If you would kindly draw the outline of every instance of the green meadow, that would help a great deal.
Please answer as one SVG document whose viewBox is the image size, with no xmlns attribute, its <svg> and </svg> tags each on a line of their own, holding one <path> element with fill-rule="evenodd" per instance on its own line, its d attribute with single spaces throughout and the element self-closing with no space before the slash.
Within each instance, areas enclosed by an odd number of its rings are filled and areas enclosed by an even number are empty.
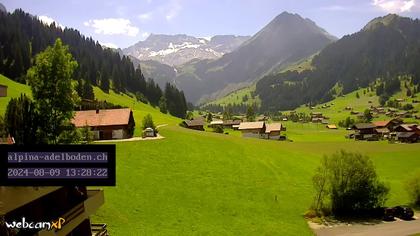
<svg viewBox="0 0 420 236">
<path fill-rule="evenodd" d="M 96 222 L 106 222 L 111 233 L 115 235 L 312 235 L 303 216 L 311 203 L 313 193 L 311 178 L 322 156 L 340 150 L 357 151 L 370 156 L 376 165 L 378 174 L 391 188 L 388 205 L 408 204 L 408 197 L 403 187 L 403 182 L 415 171 L 420 171 L 419 144 L 389 144 L 385 142 L 358 142 L 344 139 L 340 132 L 326 131 L 318 139 L 304 138 L 304 128 L 287 131 L 293 142 L 283 142 L 243 138 L 236 136 L 189 130 L 174 126 L 166 126 L 159 131 L 166 137 L 164 140 L 117 143 L 117 186 L 105 188 L 106 202 L 93 219 Z M 307 132 L 310 136 L 315 137 L 311 130 Z"/>
<path fill-rule="evenodd" d="M 181 120 L 162 113 L 157 109 L 145 104 L 136 102 L 133 97 L 114 93 L 106 94 L 95 87 L 95 98 L 130 107 L 133 109 L 136 122 L 136 135 L 140 134 L 141 119 L 149 112 L 157 125 L 169 124 L 158 129 L 165 138 L 160 140 L 116 143 L 117 149 L 117 187 L 105 187 L 105 203 L 92 218 L 94 223 L 107 223 L 111 235 L 313 235 L 303 216 L 312 202 L 313 194 L 311 178 L 323 155 L 327 155 L 342 149 L 349 151 L 356 151 L 371 157 L 375 164 L 379 177 L 389 185 L 391 190 L 387 204 L 391 206 L 410 202 L 404 188 L 404 181 L 415 172 L 420 170 L 420 144 L 390 144 L 384 141 L 372 142 L 348 140 L 343 137 L 349 132 L 343 129 L 329 130 L 323 125 L 284 122 L 287 129 L 285 133 L 291 141 L 278 141 L 242 138 L 238 131 L 227 130 L 230 135 L 196 131 L 181 128 L 177 125 Z M 21 91 L 29 93 L 29 87 L 20 85 L 1 76 L 0 83 L 9 85 L 9 95 L 16 97 Z M 0 98 L 0 111 L 4 111 L 9 98 Z M 347 102 L 335 99 L 336 109 L 347 106 Z M 336 119 L 342 118 L 337 114 Z M 360 98 L 364 101 L 368 98 Z"/>
</svg>

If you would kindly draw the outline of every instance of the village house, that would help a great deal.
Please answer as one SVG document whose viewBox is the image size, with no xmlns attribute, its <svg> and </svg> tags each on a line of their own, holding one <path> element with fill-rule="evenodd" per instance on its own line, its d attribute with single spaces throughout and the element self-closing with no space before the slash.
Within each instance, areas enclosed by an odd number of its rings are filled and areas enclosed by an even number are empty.
<svg viewBox="0 0 420 236">
<path fill-rule="evenodd" d="M 265 122 L 261 121 L 257 121 L 259 122 L 244 122 L 240 123 L 238 130 L 239 130 L 242 132 L 242 136 L 245 137 L 264 138 L 265 136 L 266 126 Z"/>
<path fill-rule="evenodd" d="M 214 128 L 218 126 L 222 127 L 224 122 L 222 121 L 224 120 L 213 120 L 213 122 L 212 120 L 208 126 L 212 128 Z"/>
<path fill-rule="evenodd" d="M 135 123 L 132 110 L 128 108 L 121 109 L 92 110 L 80 111 L 76 111 L 72 122 L 77 128 L 81 128 L 87 126 L 90 128 L 94 135 L 94 140 L 101 140 L 122 139 L 131 138 L 133 135 Z"/>
<path fill-rule="evenodd" d="M 395 128 L 396 136 L 395 136 L 397 141 L 413 143 L 418 141 L 420 136 L 420 126 L 419 126 L 416 124 L 402 124 Z"/>
<path fill-rule="evenodd" d="M 407 111 L 403 111 L 395 113 L 395 116 L 399 118 L 408 118 L 412 117 L 411 113 Z"/>
<path fill-rule="evenodd" d="M 331 129 L 337 129 L 337 126 L 334 124 L 329 124 L 331 125 L 326 125 L 326 128 Z"/>
<path fill-rule="evenodd" d="M 372 106 L 370 110 L 373 112 L 380 114 L 384 114 L 386 113 L 386 109 L 383 107 L 376 107 Z"/>
<path fill-rule="evenodd" d="M 394 129 L 398 126 L 403 123 L 403 121 L 399 119 L 390 119 L 392 120 L 382 121 L 376 121 L 372 122 L 376 127 L 378 129 L 386 128 L 390 131 L 394 131 Z"/>
<path fill-rule="evenodd" d="M 416 131 L 420 132 L 419 128 L 420 128 L 417 124 L 401 124 L 395 128 L 395 131 L 398 132 L 418 132 Z"/>
<path fill-rule="evenodd" d="M 204 127 L 205 123 L 204 119 L 196 118 L 195 118 L 191 120 L 187 120 L 183 121 L 183 126 L 189 129 L 197 130 L 202 131 L 204 131 Z"/>
<path fill-rule="evenodd" d="M 0 97 L 7 97 L 7 92 L 8 86 L 4 85 L 1 85 L 0 83 Z"/>
<path fill-rule="evenodd" d="M 320 112 L 311 112 L 310 114 L 312 119 L 315 118 L 321 118 L 322 119 L 323 118 L 323 114 Z"/>
<path fill-rule="evenodd" d="M 357 115 L 361 114 L 361 112 L 352 110 L 350 113 L 352 115 Z"/>
<path fill-rule="evenodd" d="M 280 123 L 272 123 L 270 124 L 266 124 L 265 137 L 267 139 L 280 139 L 280 134 L 282 130 L 282 124 Z"/>
<path fill-rule="evenodd" d="M 376 140 L 378 139 L 378 135 L 376 131 L 376 126 L 370 123 L 359 123 L 352 126 L 352 130 L 353 128 L 355 131 L 355 132 L 354 136 L 356 140 Z"/>
<path fill-rule="evenodd" d="M 269 117 L 264 115 L 261 115 L 257 117 L 256 120 L 259 121 L 266 121 L 270 118 Z"/>
<path fill-rule="evenodd" d="M 223 127 L 225 128 L 229 128 L 233 129 L 235 127 L 233 126 L 238 127 L 239 127 L 239 126 L 241 122 L 241 120 L 226 120 L 224 121 L 223 122 Z"/>
<path fill-rule="evenodd" d="M 397 140 L 401 142 L 410 143 L 414 143 L 418 141 L 419 139 L 419 135 L 414 132 L 397 132 L 396 137 Z"/>
</svg>

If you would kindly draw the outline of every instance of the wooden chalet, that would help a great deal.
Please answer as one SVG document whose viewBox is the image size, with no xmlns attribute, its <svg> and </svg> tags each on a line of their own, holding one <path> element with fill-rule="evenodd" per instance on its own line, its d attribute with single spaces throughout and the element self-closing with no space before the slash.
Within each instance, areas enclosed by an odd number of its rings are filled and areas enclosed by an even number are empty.
<svg viewBox="0 0 420 236">
<path fill-rule="evenodd" d="M 416 124 L 402 124 L 395 128 L 396 135 L 395 137 L 397 141 L 403 142 L 412 143 L 416 142 L 420 140 L 420 126 Z"/>
<path fill-rule="evenodd" d="M 96 140 L 101 140 L 122 139 L 131 138 L 133 134 L 135 123 L 132 110 L 128 108 L 121 109 L 92 110 L 80 111 L 76 111 L 72 122 L 77 128 L 81 128 L 87 126 L 93 131 L 95 141 Z"/>
<path fill-rule="evenodd" d="M 280 134 L 283 129 L 281 123 L 272 123 L 270 124 L 266 124 L 265 134 L 265 138 L 268 139 L 280 139 Z"/>
<path fill-rule="evenodd" d="M 322 119 L 323 118 L 323 114 L 320 112 L 311 112 L 310 114 L 312 119 L 315 118 L 321 118 Z"/>
<path fill-rule="evenodd" d="M 195 118 L 191 120 L 187 120 L 183 121 L 183 126 L 189 129 L 197 130 L 202 131 L 204 131 L 204 127 L 205 123 L 204 119 L 199 119 Z"/>
<path fill-rule="evenodd" d="M 242 133 L 243 137 L 249 137 L 264 138 L 265 136 L 266 126 L 265 122 L 261 121 L 257 121 L 259 122 L 241 122 L 238 128 Z"/>
<path fill-rule="evenodd" d="M 329 124 L 331 125 L 326 125 L 326 128 L 331 129 L 337 129 L 337 126 L 334 124 Z"/>
<path fill-rule="evenodd" d="M 238 126 L 239 128 L 239 126 L 242 121 L 240 120 L 226 120 L 224 121 L 223 122 L 223 127 L 226 128 L 233 128 L 233 126 Z"/>
<path fill-rule="evenodd" d="M 210 122 L 209 127 L 214 128 L 218 126 L 222 127 L 224 122 L 222 121 L 224 120 L 214 120 Z"/>
<path fill-rule="evenodd" d="M 419 139 L 419 135 L 415 132 L 397 132 L 396 137 L 397 140 L 401 142 L 410 143 L 414 143 L 418 141 Z"/>
<path fill-rule="evenodd" d="M 7 92 L 8 86 L 4 85 L 1 85 L 0 83 L 0 97 L 7 97 Z"/>
<path fill-rule="evenodd" d="M 390 119 L 392 120 L 382 121 L 376 121 L 372 122 L 376 127 L 377 129 L 386 128 L 390 130 L 388 131 L 393 131 L 396 127 L 403 123 L 402 120 L 398 119 Z"/>
<path fill-rule="evenodd" d="M 353 128 L 355 131 L 355 132 L 354 136 L 356 140 L 376 140 L 378 139 L 378 135 L 376 131 L 376 126 L 371 123 L 359 123 L 352 126 L 352 130 Z"/>
</svg>

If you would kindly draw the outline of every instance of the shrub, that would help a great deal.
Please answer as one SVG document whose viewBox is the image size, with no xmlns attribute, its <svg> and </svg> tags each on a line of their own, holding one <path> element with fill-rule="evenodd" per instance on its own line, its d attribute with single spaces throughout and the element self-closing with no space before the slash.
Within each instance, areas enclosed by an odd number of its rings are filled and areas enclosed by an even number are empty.
<svg viewBox="0 0 420 236">
<path fill-rule="evenodd" d="M 218 125 L 214 127 L 213 130 L 214 132 L 219 133 L 224 133 L 223 127 Z"/>
<path fill-rule="evenodd" d="M 417 174 L 412 177 L 406 182 L 405 186 L 408 193 L 410 197 L 411 201 L 414 205 L 420 206 L 420 172 L 417 173 Z"/>
<path fill-rule="evenodd" d="M 144 96 L 145 95 L 139 92 L 138 93 L 137 91 L 136 96 L 137 101 L 139 101 L 143 103 L 148 104 L 148 102 L 147 98 Z"/>
<path fill-rule="evenodd" d="M 317 168 L 316 173 L 313 178 L 313 182 L 316 193 L 312 208 L 323 214 L 330 209 L 332 214 L 339 216 L 349 216 L 362 213 L 369 213 L 376 208 L 381 207 L 385 203 L 389 188 L 379 181 L 373 164 L 369 157 L 356 153 L 341 151 L 329 156 L 325 156 L 322 160 L 321 165 Z"/>
<path fill-rule="evenodd" d="M 153 121 L 152 116 L 149 114 L 148 114 L 143 118 L 142 123 L 142 128 L 143 130 L 150 127 L 151 128 L 155 130 L 156 128 Z"/>
<path fill-rule="evenodd" d="M 414 109 L 413 105 L 409 103 L 405 104 L 402 108 L 404 110 L 408 110 L 406 111 Z"/>
</svg>

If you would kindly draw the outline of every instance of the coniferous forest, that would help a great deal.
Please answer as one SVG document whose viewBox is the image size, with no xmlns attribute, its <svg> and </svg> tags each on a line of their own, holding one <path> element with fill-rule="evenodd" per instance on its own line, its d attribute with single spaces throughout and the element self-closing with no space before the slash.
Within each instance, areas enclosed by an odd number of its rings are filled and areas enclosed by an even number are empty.
<svg viewBox="0 0 420 236">
<path fill-rule="evenodd" d="M 354 34 L 345 36 L 341 39 L 329 45 L 313 58 L 312 65 L 314 69 L 306 70 L 302 72 L 289 71 L 279 74 L 266 76 L 259 81 L 256 86 L 256 92 L 262 100 L 262 110 L 282 110 L 293 109 L 303 104 L 314 104 L 329 101 L 336 95 L 334 87 L 341 86 L 343 95 L 359 88 L 372 86 L 372 84 L 388 84 L 390 88 L 399 76 L 408 76 L 416 87 L 420 82 L 420 45 L 419 41 L 420 35 L 420 21 L 391 14 L 382 18 L 378 18 L 369 23 L 365 28 Z M 393 94 L 383 94 L 387 97 Z M 397 88 L 399 83 L 397 80 Z"/>
<path fill-rule="evenodd" d="M 26 83 L 26 74 L 28 69 L 32 66 L 35 56 L 54 43 L 57 38 L 60 38 L 64 44 L 69 46 L 69 50 L 79 65 L 74 72 L 73 79 L 78 82 L 76 89 L 80 97 L 92 100 L 94 97 L 92 86 L 99 86 L 103 91 L 107 92 L 111 89 L 118 93 L 124 93 L 129 92 L 143 98 L 142 101 L 147 102 L 154 106 L 158 105 L 161 96 L 170 95 L 166 100 L 172 102 L 168 105 L 170 113 L 181 118 L 185 117 L 186 111 L 186 104 L 184 93 L 175 87 L 171 87 L 169 92 L 162 91 L 158 84 L 151 79 L 146 80 L 141 71 L 140 66 L 136 69 L 131 60 L 126 56 L 120 55 L 118 51 L 111 49 L 102 47 L 98 42 L 84 36 L 78 31 L 74 29 L 68 28 L 63 29 L 55 24 L 47 25 L 38 20 L 35 16 L 31 15 L 19 9 L 12 13 L 0 12 L 0 73 L 18 82 Z"/>
</svg>

